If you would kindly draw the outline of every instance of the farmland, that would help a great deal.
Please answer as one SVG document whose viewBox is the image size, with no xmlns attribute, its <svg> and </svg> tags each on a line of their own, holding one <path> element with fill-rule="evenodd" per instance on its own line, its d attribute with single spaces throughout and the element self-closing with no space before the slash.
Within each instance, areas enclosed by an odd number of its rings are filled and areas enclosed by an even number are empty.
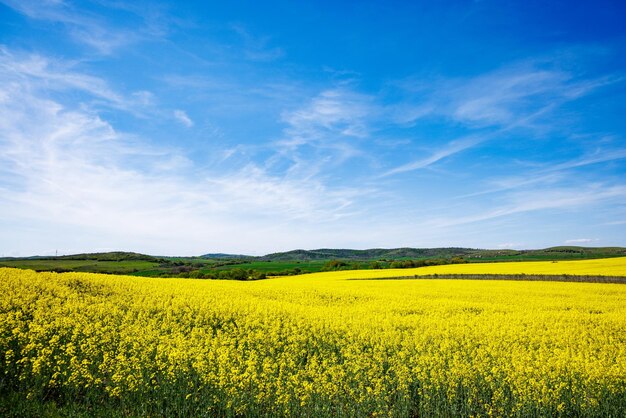
<svg viewBox="0 0 626 418">
<path fill-rule="evenodd" d="M 493 263 L 456 264 L 432 266 L 418 268 L 350 271 L 341 271 L 317 273 L 301 276 L 312 278 L 343 279 L 370 279 L 418 276 L 451 275 L 500 275 L 504 276 L 511 275 L 542 275 L 603 276 L 626 276 L 626 257 L 618 257 L 620 258 L 565 261 L 511 262 Z"/>
<path fill-rule="evenodd" d="M 224 254 L 209 254 L 193 257 L 154 256 L 134 253 L 120 252 L 69 255 L 56 257 L 0 258 L 0 267 L 31 269 L 36 271 L 81 272 L 120 274 L 148 277 L 164 277 L 225 278 L 222 272 L 233 270 L 245 271 L 248 277 L 257 277 L 261 275 L 294 275 L 331 270 L 378 269 L 403 268 L 441 264 L 525 261 L 559 261 L 593 259 L 612 257 L 623 257 L 626 253 L 626 248 L 618 247 L 607 247 L 603 248 L 566 246 L 534 250 L 486 250 L 462 248 L 407 248 L 356 250 L 342 249 L 298 250 L 255 256 Z"/>
<path fill-rule="evenodd" d="M 0 415 L 20 416 L 466 416 L 623 416 L 626 411 L 626 286 L 619 284 L 492 280 L 461 280 L 441 278 L 451 274 L 626 276 L 626 258 L 596 260 L 526 263 L 464 264 L 405 269 L 324 272 L 248 282 L 215 280 L 161 279 L 81 273 L 37 273 L 26 270 L 0 268 Z M 412 280 L 375 280 L 410 274 Z M 429 279 L 414 278 L 418 271 Z"/>
</svg>

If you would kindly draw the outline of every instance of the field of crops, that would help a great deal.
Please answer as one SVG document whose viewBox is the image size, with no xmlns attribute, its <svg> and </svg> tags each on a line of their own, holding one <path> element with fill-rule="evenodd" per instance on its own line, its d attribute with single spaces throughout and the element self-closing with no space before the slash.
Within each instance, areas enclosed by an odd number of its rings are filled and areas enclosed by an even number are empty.
<svg viewBox="0 0 626 418">
<path fill-rule="evenodd" d="M 365 270 L 353 271 L 342 271 L 315 273 L 299 276 L 303 278 L 334 279 L 368 279 L 400 277 L 446 275 L 547 275 L 598 276 L 626 276 L 626 257 L 568 261 L 543 261 L 455 264 L 403 269 Z"/>
<path fill-rule="evenodd" d="M 147 270 L 157 268 L 158 264 L 154 262 L 139 260 L 128 260 L 119 262 L 115 261 L 74 260 L 36 260 L 0 261 L 0 267 L 9 267 L 26 269 L 30 269 L 38 271 L 70 271 L 100 273 L 129 274 L 139 270 Z"/>
<path fill-rule="evenodd" d="M 28 270 L 0 269 L 0 416 L 46 415 L 99 416 L 335 416 L 344 417 L 389 416 L 626 416 L 626 285 L 616 284 L 432 279 L 422 280 L 348 280 L 352 278 L 372 278 L 394 273 L 390 270 L 322 273 L 249 282 L 181 279 L 155 279 L 82 273 L 36 273 Z M 508 273 L 610 275 L 626 275 L 624 258 L 554 263 L 514 263 L 521 272 L 509 266 Z M 421 268 L 429 274 L 463 274 L 469 268 L 492 274 L 506 272 L 505 263 Z"/>
</svg>

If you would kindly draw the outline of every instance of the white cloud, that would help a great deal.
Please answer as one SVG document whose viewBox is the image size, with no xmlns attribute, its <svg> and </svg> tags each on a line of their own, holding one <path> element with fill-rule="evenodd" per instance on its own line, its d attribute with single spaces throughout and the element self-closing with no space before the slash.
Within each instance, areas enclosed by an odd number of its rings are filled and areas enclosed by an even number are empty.
<svg viewBox="0 0 626 418">
<path fill-rule="evenodd" d="M 393 175 L 425 168 L 441 160 L 475 146 L 487 140 L 490 136 L 486 135 L 484 136 L 475 136 L 452 141 L 433 153 L 428 157 L 402 165 L 388 171 L 382 174 L 382 177 Z"/>
<path fill-rule="evenodd" d="M 110 54 L 121 47 L 137 41 L 145 36 L 141 31 L 136 29 L 132 30 L 123 29 L 110 24 L 93 14 L 80 10 L 73 4 L 59 0 L 38 1 L 34 0 L 1 0 L 1 2 L 28 17 L 32 19 L 48 21 L 62 24 L 74 41 L 86 45 L 101 54 Z"/>
<path fill-rule="evenodd" d="M 116 92 L 104 79 L 77 71 L 75 63 L 58 59 L 51 59 L 38 54 L 16 53 L 0 45 L 0 69 L 4 81 L 33 92 L 45 93 L 47 96 L 57 92 L 72 91 L 82 93 L 86 95 L 77 99 L 96 107 L 101 106 L 111 107 L 131 113 L 140 117 L 145 109 L 153 106 L 154 99 L 152 93 L 147 91 L 136 91 L 127 95 Z"/>
<path fill-rule="evenodd" d="M 497 248 L 502 249 L 514 249 L 521 248 L 522 244 L 516 243 L 502 243 L 497 245 Z"/>
<path fill-rule="evenodd" d="M 507 68 L 484 75 L 465 82 L 460 86 L 453 88 L 451 92 L 453 96 L 448 98 L 453 118 L 466 122 L 494 125 L 508 124 L 539 109 L 556 97 L 568 95 L 572 88 L 567 86 L 567 82 L 571 80 L 571 75 L 557 70 L 543 70 L 524 65 L 520 67 Z"/>
<path fill-rule="evenodd" d="M 187 127 L 190 128 L 194 126 L 194 122 L 191 119 L 187 114 L 187 113 L 182 110 L 176 110 L 172 113 L 174 113 L 174 117 L 181 123 Z"/>
<path fill-rule="evenodd" d="M 435 110 L 434 105 L 429 103 L 417 104 L 401 103 L 401 104 L 390 106 L 387 109 L 391 119 L 395 124 L 410 126 L 414 126 L 417 121 L 428 116 L 432 115 Z"/>
<path fill-rule="evenodd" d="M 541 118 L 549 115 L 555 108 L 564 103 L 578 98 L 599 87 L 623 80 L 618 77 L 608 77 L 591 80 L 576 80 L 574 75 L 558 70 L 548 70 L 537 68 L 536 63 L 530 61 L 521 64 L 509 66 L 480 76 L 461 80 L 452 79 L 433 81 L 430 86 L 422 80 L 410 80 L 401 84 L 404 90 L 417 92 L 421 101 L 417 103 L 392 106 L 387 109 L 393 121 L 400 124 L 412 125 L 421 118 L 443 116 L 460 122 L 472 129 L 480 129 L 484 132 L 452 141 L 442 146 L 428 157 L 413 161 L 393 168 L 382 174 L 383 177 L 425 168 L 448 157 L 475 147 L 484 142 L 500 138 L 503 134 L 522 129 L 528 131 L 539 129 Z M 608 159 L 622 158 L 620 151 L 611 157 L 595 156 L 589 161 L 580 161 L 581 166 Z M 490 132 L 485 132 L 485 128 L 492 128 Z"/>
<path fill-rule="evenodd" d="M 289 126 L 287 132 L 291 137 L 302 138 L 306 140 L 319 139 L 326 131 L 345 136 L 361 138 L 369 135 L 369 130 L 367 122 L 367 117 L 372 117 L 376 110 L 371 97 L 341 89 L 334 89 L 324 91 L 312 99 L 309 104 L 296 111 L 284 112 L 283 119 Z"/>
<path fill-rule="evenodd" d="M 587 244 L 598 241 L 598 239 L 583 238 L 579 238 L 577 239 L 570 239 L 565 241 L 564 243 L 567 244 Z"/>
<path fill-rule="evenodd" d="M 5 47 L 0 47 L 0 66 L 5 76 L 11 76 L 14 80 L 31 85 L 37 83 L 48 90 L 58 90 L 75 89 L 84 91 L 99 98 L 112 102 L 118 103 L 123 100 L 119 95 L 112 91 L 106 82 L 99 78 L 76 72 L 72 70 L 72 63 L 59 60 L 50 60 L 38 54 L 13 53 Z"/>
<path fill-rule="evenodd" d="M 490 182 L 493 187 L 488 188 L 484 190 L 460 196 L 458 198 L 466 198 L 518 189 L 539 184 L 553 184 L 567 177 L 567 171 L 596 164 L 624 159 L 626 159 L 626 150 L 606 149 L 596 150 L 593 154 L 561 163 L 548 165 L 544 168 L 531 170 L 525 173 L 521 176 L 509 177 L 504 177 L 493 179 Z"/>
<path fill-rule="evenodd" d="M 5 247 L 30 248 L 41 240 L 41 249 L 55 248 L 57 240 L 74 239 L 64 248 L 122 248 L 158 253 L 197 253 L 207 251 L 245 252 L 270 251 L 304 246 L 377 245 L 453 244 L 454 226 L 481 222 L 525 212 L 577 208 L 605 202 L 623 202 L 626 192 L 618 187 L 584 184 L 579 189 L 547 188 L 529 194 L 511 193 L 485 210 L 467 205 L 459 217 L 427 217 L 424 210 L 438 215 L 453 212 L 439 197 L 421 206 L 414 188 L 386 190 L 385 199 L 381 199 L 381 177 L 370 171 L 360 179 L 346 163 L 349 159 L 355 167 L 373 157 L 372 147 L 386 151 L 384 126 L 413 125 L 418 119 L 438 114 L 481 127 L 478 133 L 447 142 L 422 158 L 386 170 L 382 177 L 430 167 L 531 121 L 547 109 L 538 105 L 523 109 L 520 120 L 510 117 L 518 100 L 524 101 L 520 85 L 559 80 L 544 74 L 512 81 L 501 86 L 508 93 L 486 99 L 484 90 L 477 88 L 475 97 L 467 93 L 457 103 L 448 96 L 420 107 L 383 107 L 383 99 L 355 91 L 348 85 L 323 90 L 303 101 L 304 89 L 292 95 L 284 88 L 255 93 L 264 100 L 276 93 L 285 128 L 277 139 L 264 144 L 234 144 L 224 137 L 224 149 L 215 148 L 211 165 L 195 163 L 183 150 L 159 146 L 143 138 L 121 132 L 106 116 L 113 107 L 122 121 L 127 114 L 143 117 L 157 116 L 192 128 L 194 122 L 183 109 L 158 110 L 159 98 L 147 91 L 121 92 L 101 78 L 79 71 L 82 65 L 34 54 L 15 53 L 4 48 L 0 52 L 0 227 L 8 232 L 0 240 Z M 554 170 L 564 170 L 624 158 L 623 150 L 609 154 L 597 153 L 556 166 Z M 221 88 L 227 95 L 235 84 L 220 84 L 218 80 L 183 78 L 172 80 L 183 88 Z M 547 176 L 558 177 L 557 171 L 537 171 L 542 180 L 504 181 L 494 186 L 518 188 L 534 183 L 549 184 Z M 247 98 L 241 95 L 228 106 L 214 106 L 225 113 L 242 108 Z M 526 238 L 501 236 L 495 243 Z M 540 87 L 536 87 L 536 98 L 542 95 Z M 74 104 L 63 99 L 71 96 Z M 482 88 L 491 85 L 483 80 Z"/>
<path fill-rule="evenodd" d="M 591 79 L 578 77 L 575 73 L 565 71 L 554 66 L 548 66 L 541 60 L 530 59 L 509 65 L 474 77 L 433 79 L 411 78 L 396 84 L 406 93 L 416 97 L 413 103 L 408 102 L 390 109 L 398 122 L 410 124 L 421 118 L 430 117 L 445 117 L 461 123 L 471 128 L 492 127 L 505 128 L 546 129 L 538 123 L 541 116 L 547 116 L 560 105 L 579 98 L 598 88 L 622 81 L 624 77 L 610 76 Z"/>
<path fill-rule="evenodd" d="M 453 217 L 445 217 L 433 219 L 427 222 L 432 227 L 446 227 L 481 222 L 517 214 L 538 211 L 575 209 L 605 203 L 618 203 L 626 197 L 626 186 L 609 186 L 592 184 L 573 188 L 547 188 L 515 193 L 506 196 L 506 202 L 490 210 L 486 210 L 476 214 Z"/>
<path fill-rule="evenodd" d="M 285 53 L 283 49 L 279 47 L 273 47 L 269 46 L 271 38 L 266 36 L 261 37 L 252 35 L 247 28 L 240 24 L 233 24 L 231 27 L 233 31 L 239 35 L 243 42 L 243 52 L 246 59 L 253 61 L 272 61 L 282 57 Z"/>
<path fill-rule="evenodd" d="M 328 185 L 317 178 L 274 174 L 255 164 L 221 170 L 194 166 L 180 150 L 162 147 L 117 130 L 94 111 L 84 107 L 70 107 L 55 100 L 44 87 L 49 80 L 63 82 L 66 89 L 80 90 L 89 95 L 115 101 L 121 96 L 103 83 L 74 71 L 53 71 L 47 80 L 43 66 L 23 66 L 21 61 L 5 53 L 0 64 L 0 196 L 0 218 L 12 221 L 2 238 L 2 246 L 11 251 L 21 242 L 31 250 L 80 246 L 85 251 L 103 247 L 133 249 L 155 253 L 199 253 L 217 248 L 221 251 L 256 252 L 260 248 L 275 250 L 297 246 L 303 236 L 310 242 L 326 243 L 343 229 L 336 224 L 354 213 L 363 190 Z M 79 244 L 68 244 L 68 240 L 80 240 Z M 91 89 L 83 80 L 93 81 Z"/>
<path fill-rule="evenodd" d="M 364 140 L 370 137 L 373 121 L 377 116 L 378 109 L 372 96 L 360 94 L 344 88 L 336 88 L 323 91 L 295 110 L 282 112 L 282 120 L 286 125 L 283 138 L 270 144 L 274 154 L 268 161 L 269 166 L 287 165 L 288 174 L 293 177 L 310 178 L 317 175 L 325 168 L 336 167 L 355 157 L 366 157 L 361 148 Z"/>
</svg>

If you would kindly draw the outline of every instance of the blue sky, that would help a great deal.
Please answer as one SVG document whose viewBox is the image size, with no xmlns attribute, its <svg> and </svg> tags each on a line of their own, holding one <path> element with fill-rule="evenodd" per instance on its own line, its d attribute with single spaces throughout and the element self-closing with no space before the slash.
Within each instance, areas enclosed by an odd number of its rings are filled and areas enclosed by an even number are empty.
<svg viewBox="0 0 626 418">
<path fill-rule="evenodd" d="M 557 245 L 626 246 L 626 7 L 622 2 L 529 1 L 371 2 L 146 2 L 140 1 L 0 0 L 0 256 L 119 250 L 172 255 L 192 255 L 214 252 L 260 254 L 298 248 L 342 248 L 463 246 L 485 248 L 536 248 Z"/>
</svg>

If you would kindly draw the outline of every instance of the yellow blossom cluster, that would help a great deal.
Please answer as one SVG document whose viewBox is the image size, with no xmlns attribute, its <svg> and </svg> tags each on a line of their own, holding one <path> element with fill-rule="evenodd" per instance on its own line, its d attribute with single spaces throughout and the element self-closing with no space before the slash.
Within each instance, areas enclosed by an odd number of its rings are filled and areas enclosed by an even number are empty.
<svg viewBox="0 0 626 418">
<path fill-rule="evenodd" d="M 144 278 L 82 273 L 38 273 L 24 270 L 0 269 L 0 393 L 17 393 L 33 402 L 75 403 L 93 409 L 114 407 L 131 416 L 296 416 L 321 417 L 492 416 L 624 416 L 626 412 L 626 284 L 488 280 L 347 280 L 362 277 L 363 271 L 287 277 L 250 282 Z"/>
</svg>

